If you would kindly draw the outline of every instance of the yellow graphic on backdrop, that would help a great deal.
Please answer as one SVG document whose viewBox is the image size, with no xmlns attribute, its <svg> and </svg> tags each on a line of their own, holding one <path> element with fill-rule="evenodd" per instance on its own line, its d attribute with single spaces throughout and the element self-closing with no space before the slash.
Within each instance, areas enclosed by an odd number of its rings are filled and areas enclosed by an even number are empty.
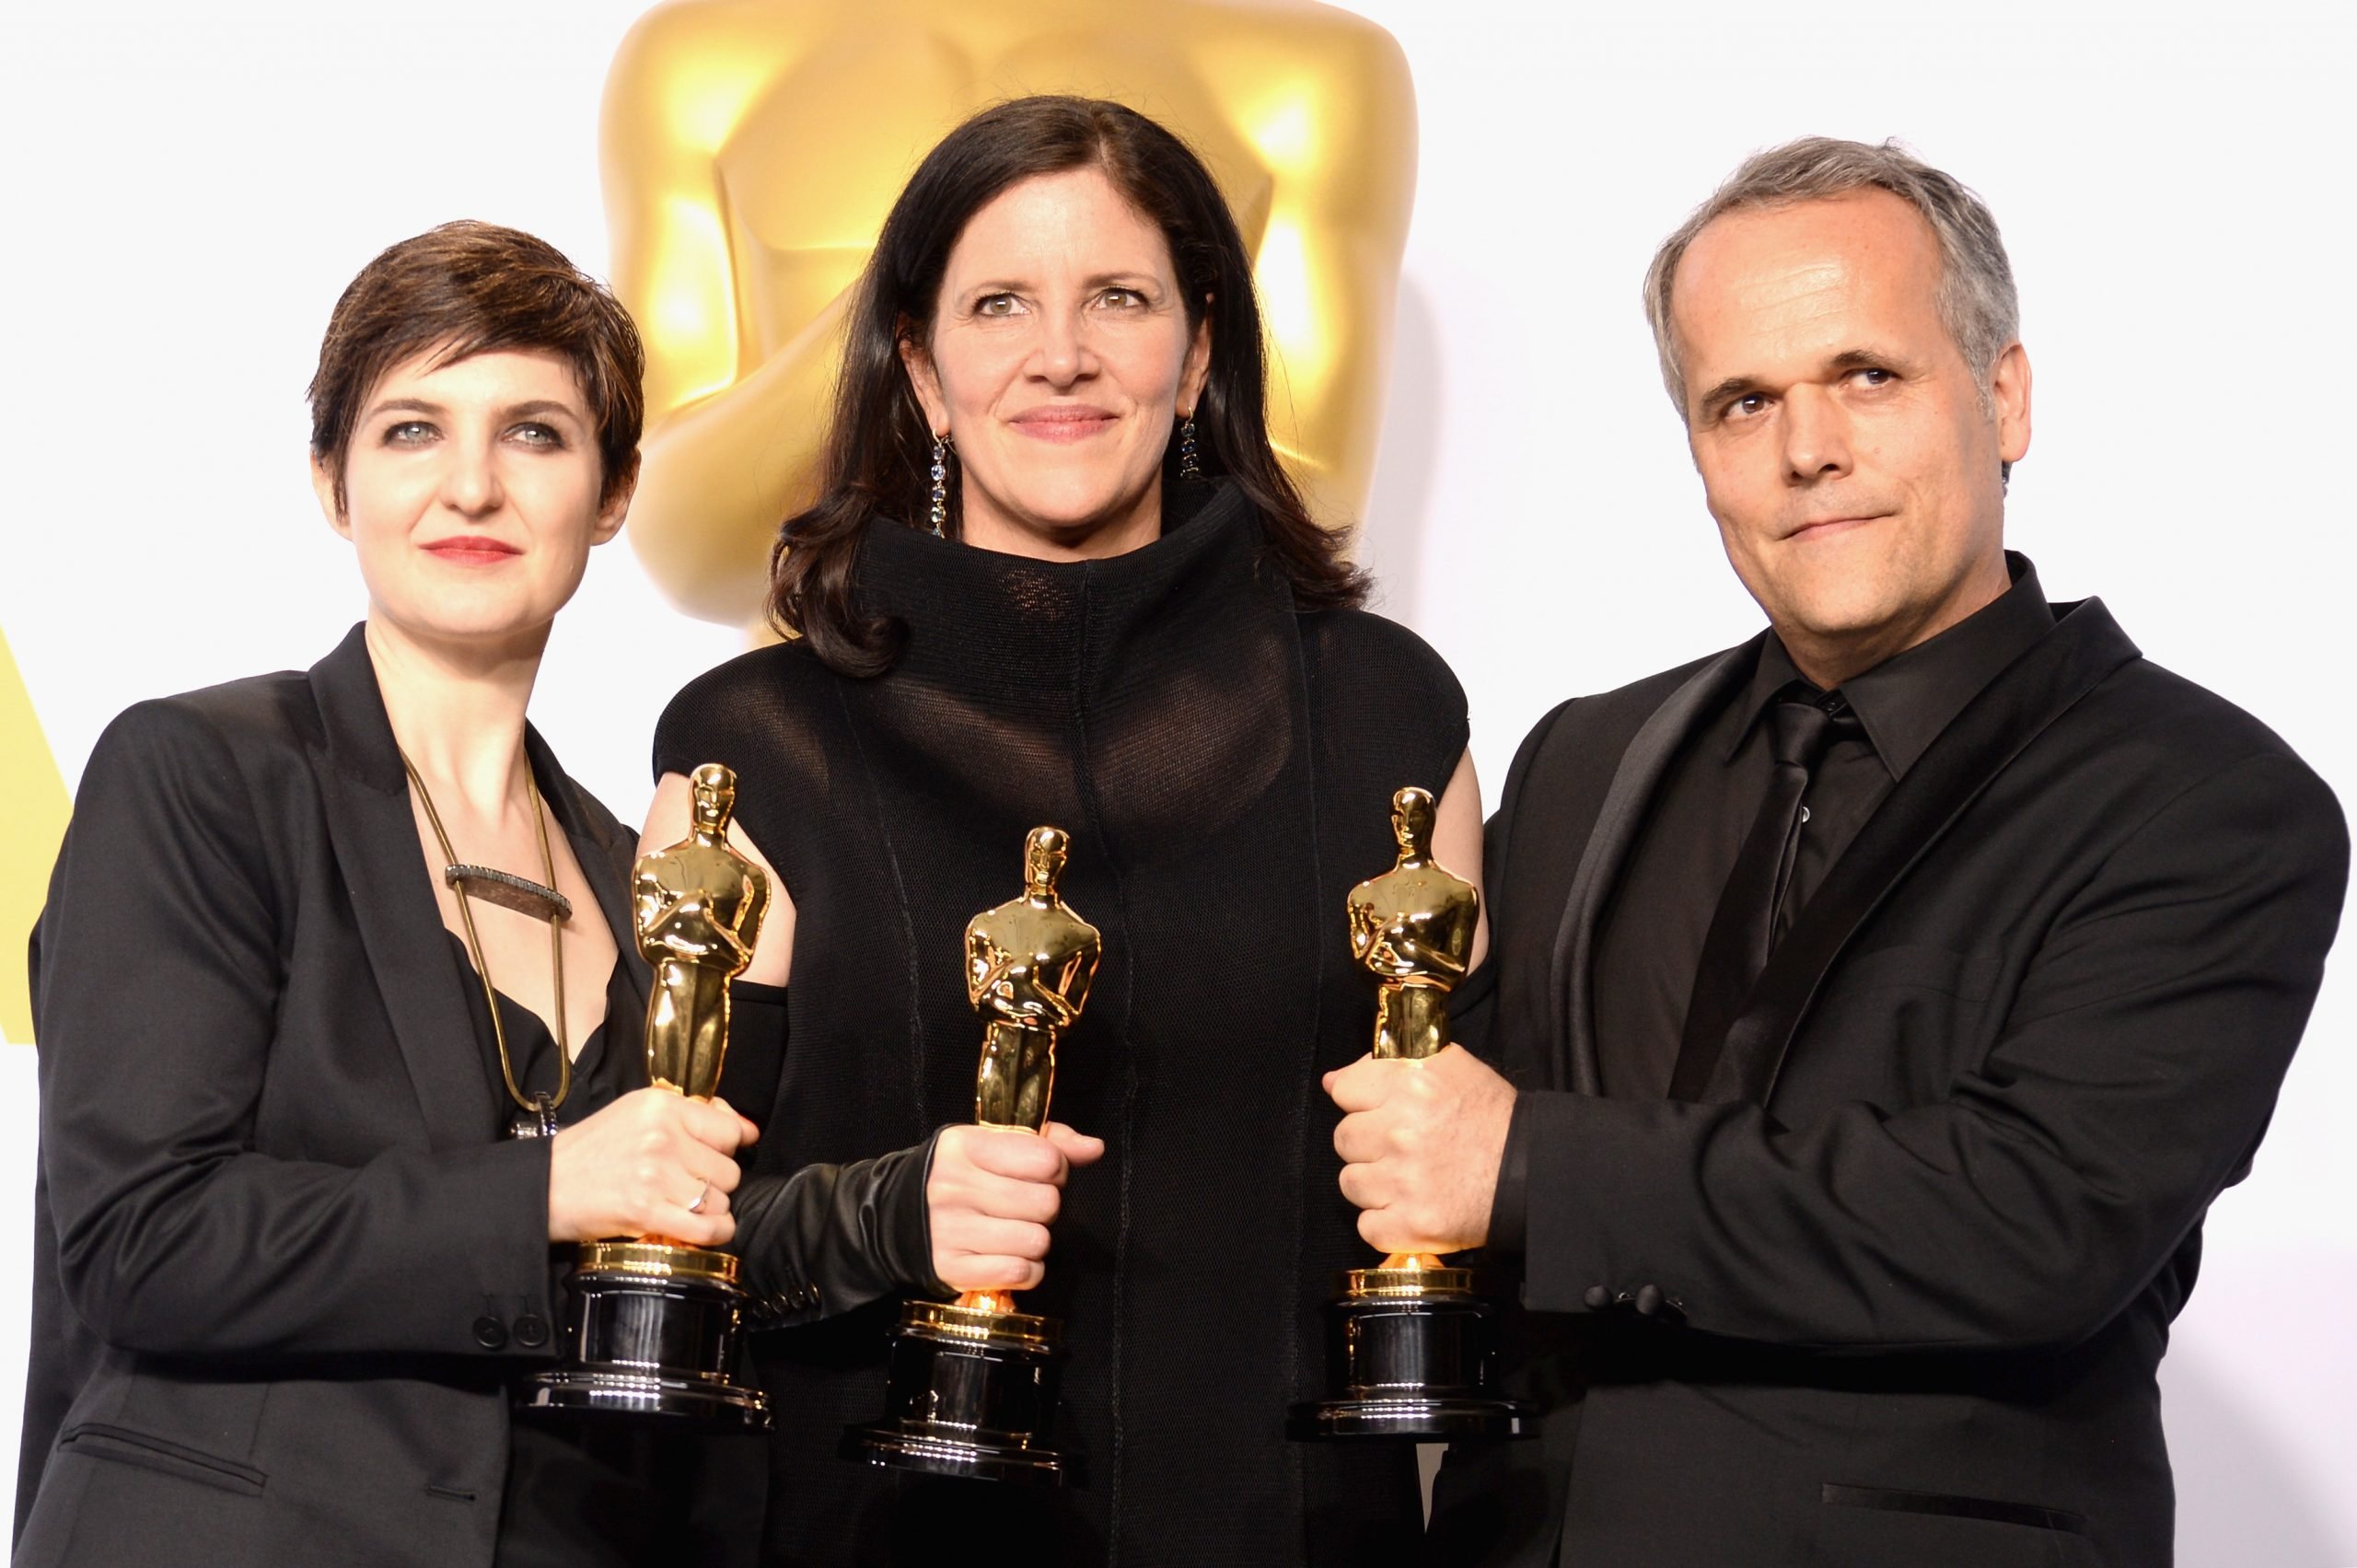
<svg viewBox="0 0 2357 1568">
<path fill-rule="evenodd" d="M 607 85 L 600 132 L 615 287 L 646 332 L 646 441 L 628 534 L 655 584 L 691 616 L 750 628 L 760 623 L 777 522 L 815 497 L 846 309 L 888 209 L 923 152 L 973 110 L 1010 97 L 1050 90 L 1116 98 L 1188 136 L 1220 181 L 1252 253 L 1271 361 L 1271 434 L 1317 517 L 1331 524 L 1358 520 L 1369 496 L 1390 365 L 1395 300 L 1417 172 L 1416 104 L 1405 54 L 1388 33 L 1366 19 L 1300 0 L 679 0 L 649 10 L 619 49 Z M 1252 345 L 1214 343 L 1213 354 L 1252 353 Z"/>
<path fill-rule="evenodd" d="M 71 809 L 66 792 L 4 635 L 0 633 L 0 821 L 9 825 L 0 835 L 0 1040 L 29 1044 L 33 1037 L 25 947 L 44 899 L 46 884 Z"/>
</svg>

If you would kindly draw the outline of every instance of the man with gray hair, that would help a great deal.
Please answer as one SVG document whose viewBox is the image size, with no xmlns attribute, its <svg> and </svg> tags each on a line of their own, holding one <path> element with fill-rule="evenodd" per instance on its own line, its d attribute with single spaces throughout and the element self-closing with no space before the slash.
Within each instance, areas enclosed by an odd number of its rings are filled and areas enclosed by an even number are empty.
<svg viewBox="0 0 2357 1568">
<path fill-rule="evenodd" d="M 1854 1564 L 2167 1563 L 2174 1502 L 2154 1369 L 2192 1282 L 2206 1205 L 2247 1169 L 2318 984 L 2347 879 L 2348 835 L 2332 795 L 2276 736 L 2226 702 L 2147 662 L 2098 600 L 2050 605 L 2003 535 L 2006 480 L 2031 440 L 2031 380 L 2006 254 L 1988 209 L 1954 179 L 1897 148 L 1812 137 L 1754 156 L 1660 248 L 1644 286 L 1663 372 L 1730 562 L 1770 624 L 1738 647 L 1551 712 L 1523 743 L 1488 833 L 1492 958 L 1457 993 L 1462 1048 L 1423 1063 L 1365 1060 L 1331 1075 L 1344 1191 L 1370 1243 L 1391 1252 L 1486 1247 L 1523 1279 L 1507 1358 L 1515 1385 L 1544 1410 L 1538 1442 L 1451 1450 L 1436 1488 L 1432 1559 L 1448 1563 Z"/>
</svg>

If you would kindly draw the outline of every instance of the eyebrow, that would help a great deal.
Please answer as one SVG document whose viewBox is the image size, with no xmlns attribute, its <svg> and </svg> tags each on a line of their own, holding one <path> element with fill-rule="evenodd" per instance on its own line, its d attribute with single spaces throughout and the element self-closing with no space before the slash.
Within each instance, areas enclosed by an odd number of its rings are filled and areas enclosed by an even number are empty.
<svg viewBox="0 0 2357 1568">
<path fill-rule="evenodd" d="M 508 419 L 527 418 L 554 413 L 576 419 L 581 417 L 579 412 L 564 402 L 555 400 L 539 399 L 510 405 L 501 411 L 501 417 Z M 372 419 L 386 413 L 399 412 L 440 416 L 448 413 L 446 406 L 426 400 L 412 397 L 387 399 L 370 408 L 366 417 Z"/>
<path fill-rule="evenodd" d="M 1905 373 L 1910 367 L 1904 357 L 1886 352 L 1852 347 L 1821 362 L 1821 371 L 1838 376 L 1864 368 L 1884 368 Z M 1697 407 L 1707 410 L 1767 389 L 1759 379 L 1751 376 L 1735 376 L 1720 381 L 1701 396 Z"/>
<path fill-rule="evenodd" d="M 1826 369 L 1841 373 L 1863 368 L 1878 368 L 1893 370 L 1908 369 L 1908 363 L 1899 355 L 1887 352 L 1861 349 L 1851 349 L 1835 355 L 1826 362 Z"/>
<path fill-rule="evenodd" d="M 577 419 L 581 417 L 579 411 L 558 400 L 533 400 L 513 405 L 503 411 L 506 418 L 521 418 L 552 413 L 561 414 Z"/>
<path fill-rule="evenodd" d="M 1714 409 L 1724 403 L 1763 389 L 1756 378 L 1745 375 L 1724 379 L 1707 390 L 1697 401 L 1696 408 L 1706 411 Z"/>
<path fill-rule="evenodd" d="M 1128 269 L 1095 273 L 1082 280 L 1082 287 L 1091 289 L 1111 285 L 1132 286 L 1141 284 L 1159 288 L 1162 280 L 1151 271 L 1143 269 Z M 1019 293 L 1036 285 L 1002 277 L 981 281 L 969 285 L 961 292 L 975 296 L 1001 293 Z"/>
</svg>

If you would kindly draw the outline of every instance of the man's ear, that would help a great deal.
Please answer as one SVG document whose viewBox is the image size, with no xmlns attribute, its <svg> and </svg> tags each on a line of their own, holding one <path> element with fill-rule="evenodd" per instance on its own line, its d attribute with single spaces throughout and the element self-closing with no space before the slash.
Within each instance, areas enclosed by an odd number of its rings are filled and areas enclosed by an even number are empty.
<svg viewBox="0 0 2357 1568">
<path fill-rule="evenodd" d="M 2032 372 L 2025 348 L 2017 341 L 2002 353 L 1991 371 L 1990 389 L 1997 421 L 2000 459 L 2009 465 L 2021 459 L 2029 448 L 2032 432 Z"/>
<path fill-rule="evenodd" d="M 936 369 L 924 347 L 911 335 L 904 333 L 899 341 L 900 354 L 912 389 L 923 409 L 930 429 L 938 436 L 946 435 L 950 428 L 946 401 L 942 392 Z"/>
<path fill-rule="evenodd" d="M 339 479 L 322 459 L 313 457 L 309 462 L 311 484 L 323 515 L 333 530 L 348 540 L 353 536 L 351 527 L 343 500 L 339 495 Z"/>
</svg>

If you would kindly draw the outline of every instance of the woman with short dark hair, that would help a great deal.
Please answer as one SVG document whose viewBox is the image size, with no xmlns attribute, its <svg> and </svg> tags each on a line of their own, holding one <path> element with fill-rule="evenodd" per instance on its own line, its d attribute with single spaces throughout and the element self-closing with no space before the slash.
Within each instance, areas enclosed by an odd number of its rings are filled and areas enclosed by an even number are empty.
<svg viewBox="0 0 2357 1568">
<path fill-rule="evenodd" d="M 767 1550 L 777 1562 L 941 1562 L 993 1553 L 1047 1563 L 1369 1564 L 1412 1555 L 1420 1528 L 1411 1451 L 1289 1446 L 1283 1410 L 1322 1386 L 1319 1309 L 1335 1271 L 1367 1260 L 1341 1197 L 1318 1077 L 1368 1049 L 1374 997 L 1351 958 L 1343 908 L 1350 886 L 1392 864 L 1391 793 L 1412 784 L 1443 795 L 1440 857 L 1478 877 L 1480 818 L 1462 693 L 1445 665 L 1409 632 L 1358 609 L 1364 582 L 1305 511 L 1268 438 L 1262 341 L 1248 255 L 1209 171 L 1170 132 L 1118 103 L 1044 97 L 993 107 L 958 128 L 923 160 L 890 213 L 853 308 L 823 494 L 783 528 L 771 604 L 792 642 L 736 658 L 687 687 L 659 726 L 651 842 L 678 836 L 690 766 L 714 758 L 737 768 L 746 846 L 773 871 L 777 900 L 741 994 L 784 1046 L 773 1099 L 742 1101 L 764 1131 L 736 1209 L 748 1272 L 777 1277 L 770 1191 L 807 1162 L 857 1159 L 905 1144 L 930 1156 L 882 1193 L 876 1230 L 926 1265 L 887 1282 L 907 1291 L 1034 1289 L 1023 1307 L 1062 1319 L 1067 1359 L 1054 1438 L 1084 1473 L 1061 1493 L 904 1481 L 833 1460 L 844 1426 L 880 1415 L 893 1300 L 830 1297 L 829 1322 L 757 1338 L 754 1352 L 775 1411 Z M 1026 832 L 1046 823 L 1070 833 L 1062 893 L 1104 936 L 1086 1010 L 1060 1045 L 1051 1137 L 971 1126 L 981 1029 L 966 996 L 960 935 L 970 916 L 1016 890 Z M 1059 1207 L 1013 1182 L 1085 1164 Z"/>
<path fill-rule="evenodd" d="M 331 525 L 354 546 L 368 614 L 318 666 L 139 703 L 110 724 L 89 760 L 33 946 L 42 1129 L 33 1342 L 15 1556 L 17 1564 L 673 1564 L 702 1554 L 686 1509 L 693 1447 L 659 1448 L 635 1433 L 510 1426 L 510 1383 L 558 1353 L 558 1278 L 576 1240 L 654 1232 L 710 1247 L 730 1239 L 737 1148 L 754 1131 L 730 1109 L 648 1086 L 640 1033 L 648 978 L 633 950 L 626 890 L 633 842 L 525 722 L 551 623 L 623 518 L 638 465 L 640 340 L 613 297 L 540 239 L 486 224 L 452 224 L 392 247 L 366 266 L 338 302 L 312 386 L 314 483 Z"/>
</svg>

